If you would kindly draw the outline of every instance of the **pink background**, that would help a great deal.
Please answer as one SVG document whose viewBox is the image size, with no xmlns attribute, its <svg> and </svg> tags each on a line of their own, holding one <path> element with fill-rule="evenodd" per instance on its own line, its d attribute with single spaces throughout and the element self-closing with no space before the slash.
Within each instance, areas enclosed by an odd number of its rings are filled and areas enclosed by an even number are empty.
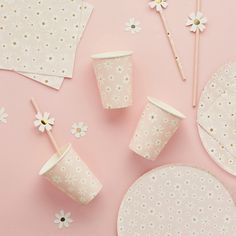
<svg viewBox="0 0 236 236">
<path fill-rule="evenodd" d="M 6 107 L 9 117 L 7 125 L 0 125 L 1 148 L 0 169 L 1 176 L 0 181 L 1 186 L 0 219 L 1 223 L 0 235 L 13 236 L 17 235 L 28 236 L 78 235 L 85 236 L 116 236 L 116 222 L 119 205 L 126 190 L 137 178 L 150 169 L 169 163 L 185 163 L 205 168 L 218 177 L 226 186 L 236 199 L 236 191 L 235 178 L 222 170 L 210 159 L 201 144 L 196 127 L 196 111 L 191 106 L 191 92 L 193 65 L 193 53 L 194 37 L 185 26 L 186 17 L 195 9 L 194 0 L 183 0 L 169 1 L 169 6 L 165 13 L 174 37 L 177 49 L 181 57 L 184 70 L 188 78 L 186 83 L 182 82 L 175 64 L 158 15 L 149 9 L 145 0 L 140 1 L 134 0 L 89 0 L 95 7 L 94 12 L 83 39 L 79 47 L 73 80 L 66 80 L 61 90 L 58 92 L 11 72 L 0 71 L 0 106 Z M 36 98 L 42 110 L 50 111 L 56 119 L 54 133 L 61 145 L 71 142 L 74 147 L 94 172 L 104 185 L 103 192 L 88 206 L 81 206 L 71 200 L 45 180 L 37 175 L 42 164 L 53 154 L 53 150 L 46 137 L 40 136 L 33 126 L 34 112 L 30 104 L 29 100 L 32 95 Z M 128 149 L 128 145 L 148 95 L 158 98 L 172 105 L 188 116 L 181 128 L 160 156 L 155 162 L 150 162 L 138 157 Z M 109 51 L 111 50 L 133 50 L 135 75 L 134 84 L 134 104 L 129 110 L 111 111 L 103 110 L 92 69 L 90 55 L 97 52 Z M 211 0 L 203 1 L 203 11 L 210 21 L 207 29 L 201 37 L 200 88 L 202 89 L 206 82 L 217 68 L 229 60 L 234 60 L 236 52 L 235 14 L 236 2 L 232 0 L 226 2 Z M 71 212 L 74 222 L 69 229 L 60 231 L 53 222 L 55 213 L 62 209 Z M 79 140 L 75 139 L 69 131 L 73 122 L 84 121 L 89 125 L 88 135 Z M 140 33 L 133 35 L 124 31 L 125 24 L 131 16 L 142 22 L 142 29 Z"/>
</svg>

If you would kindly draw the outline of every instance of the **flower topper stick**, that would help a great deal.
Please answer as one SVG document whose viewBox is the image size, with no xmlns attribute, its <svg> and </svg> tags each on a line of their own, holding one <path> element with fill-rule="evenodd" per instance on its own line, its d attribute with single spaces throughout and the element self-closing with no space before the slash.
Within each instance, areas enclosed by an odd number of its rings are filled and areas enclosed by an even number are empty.
<svg viewBox="0 0 236 236">
<path fill-rule="evenodd" d="M 186 78 L 183 72 L 182 63 L 181 65 L 180 59 L 178 55 L 177 51 L 175 47 L 174 41 L 170 32 L 169 28 L 167 24 L 167 22 L 163 13 L 163 9 L 167 8 L 168 5 L 167 0 L 152 0 L 149 2 L 149 6 L 153 9 L 157 9 L 156 10 L 159 14 L 165 31 L 171 48 L 173 55 L 177 65 L 179 71 L 182 79 L 184 82 L 186 79 Z"/>
<path fill-rule="evenodd" d="M 174 41 L 171 34 L 169 29 L 164 15 L 163 14 L 162 9 L 159 13 L 163 24 L 164 28 L 165 29 L 168 40 L 171 47 L 172 52 L 174 56 L 174 58 L 177 64 L 177 66 L 179 70 L 182 80 L 185 81 L 186 79 L 185 74 L 184 76 L 182 65 L 180 61 L 180 59 L 177 53 L 177 51 L 175 47 Z"/>
<path fill-rule="evenodd" d="M 190 31 L 195 33 L 195 39 L 194 58 L 194 67 L 193 80 L 193 84 L 192 103 L 193 107 L 196 107 L 197 103 L 198 87 L 199 67 L 199 51 L 200 37 L 200 33 L 204 31 L 206 27 L 205 24 L 207 23 L 207 19 L 200 10 L 201 10 L 201 0 L 197 0 L 196 4 L 196 8 L 197 8 L 195 13 L 191 13 L 188 18 L 187 21 L 186 26 L 191 26 Z"/>
<path fill-rule="evenodd" d="M 193 86 L 193 94 L 192 103 L 193 107 L 196 107 L 197 103 L 198 85 L 198 74 L 199 56 L 199 47 L 200 35 L 200 31 L 198 28 L 195 35 L 195 44 L 194 61 L 194 69 Z M 197 0 L 197 12 L 200 12 L 201 8 L 201 0 Z"/>
<path fill-rule="evenodd" d="M 46 127 L 44 131 L 44 129 L 39 131 L 44 132 L 46 130 L 48 136 L 53 146 L 58 154 L 60 154 L 60 151 L 59 146 L 58 146 L 56 141 L 52 134 L 51 130 L 50 129 L 52 128 L 48 128 Z M 31 102 L 34 108 L 37 113 L 36 117 L 40 114 L 41 114 L 40 110 L 34 98 L 31 98 Z M 44 126 L 45 124 L 45 122 L 42 117 L 42 120 L 39 122 L 43 122 Z M 54 119 L 51 118 L 52 122 L 53 120 L 52 124 L 54 124 Z M 37 126 L 39 125 L 35 123 L 35 126 Z M 39 121 L 34 121 L 37 122 Z M 48 127 L 50 127 L 49 125 Z"/>
</svg>

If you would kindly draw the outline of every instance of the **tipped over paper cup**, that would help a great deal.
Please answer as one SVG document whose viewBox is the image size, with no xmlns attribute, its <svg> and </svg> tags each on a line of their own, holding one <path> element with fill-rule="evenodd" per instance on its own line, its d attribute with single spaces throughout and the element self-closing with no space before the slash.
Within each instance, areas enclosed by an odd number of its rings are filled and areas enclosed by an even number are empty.
<svg viewBox="0 0 236 236">
<path fill-rule="evenodd" d="M 98 194 L 102 188 L 102 184 L 99 181 L 89 169 L 85 163 L 81 159 L 69 143 L 68 145 L 61 149 L 61 155 L 57 154 L 57 153 L 52 156 L 45 164 L 40 171 L 39 174 L 44 176 L 54 185 L 73 199 L 78 202 L 83 204 L 87 204 L 95 198 Z"/>
<path fill-rule="evenodd" d="M 94 70 L 96 77 L 101 99 L 103 107 L 106 109 L 115 109 L 124 108 L 128 107 L 132 105 L 132 51 L 118 51 L 117 52 L 113 52 L 97 54 L 92 56 Z"/>
<path fill-rule="evenodd" d="M 182 119 L 186 118 L 183 114 L 172 107 L 154 98 L 148 97 L 148 102 L 144 110 L 137 127 L 134 135 L 129 145 L 130 149 L 139 155 L 149 160 L 155 160 L 171 138 L 179 127 Z"/>
</svg>

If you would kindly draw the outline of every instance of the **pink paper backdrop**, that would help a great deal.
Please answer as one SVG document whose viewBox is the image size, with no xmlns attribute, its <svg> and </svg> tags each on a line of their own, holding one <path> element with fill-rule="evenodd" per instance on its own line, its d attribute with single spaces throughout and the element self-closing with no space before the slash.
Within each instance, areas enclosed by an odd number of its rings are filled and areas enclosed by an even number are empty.
<svg viewBox="0 0 236 236">
<path fill-rule="evenodd" d="M 119 205 L 126 190 L 140 175 L 153 168 L 170 163 L 185 163 L 205 168 L 222 180 L 236 200 L 236 191 L 235 178 L 222 170 L 210 159 L 201 144 L 196 127 L 196 110 L 191 109 L 191 92 L 193 65 L 193 53 L 194 37 L 185 26 L 186 17 L 195 9 L 194 0 L 169 0 L 169 6 L 165 13 L 171 29 L 188 79 L 186 83 L 182 83 L 175 64 L 158 15 L 149 9 L 146 0 L 139 1 L 135 0 L 89 0 L 95 7 L 94 12 L 83 39 L 79 47 L 73 80 L 66 80 L 61 90 L 58 92 L 11 72 L 0 71 L 0 106 L 6 107 L 9 117 L 7 125 L 0 125 L 1 154 L 0 161 L 0 182 L 1 186 L 0 217 L 0 235 L 15 236 L 52 236 L 56 235 L 107 236 L 116 236 L 116 222 Z M 56 119 L 54 134 L 62 145 L 70 142 L 105 186 L 99 197 L 88 206 L 81 206 L 71 200 L 53 187 L 44 179 L 37 175 L 42 164 L 53 154 L 53 150 L 46 137 L 39 135 L 32 124 L 34 113 L 29 101 L 31 96 L 35 97 L 43 110 L 51 112 Z M 156 162 L 150 162 L 138 157 L 127 148 L 146 100 L 147 95 L 158 98 L 172 105 L 188 116 L 181 128 L 160 156 Z M 130 109 L 121 111 L 104 111 L 101 105 L 98 91 L 92 69 L 90 55 L 97 52 L 109 51 L 111 50 L 133 50 L 135 75 L 134 84 L 134 104 Z M 236 2 L 232 0 L 226 2 L 211 0 L 203 1 L 203 10 L 209 20 L 209 24 L 201 39 L 200 86 L 201 90 L 214 71 L 222 64 L 236 58 L 236 47 L 235 14 Z M 69 229 L 60 231 L 53 222 L 55 213 L 62 209 L 71 212 L 74 222 Z M 69 132 L 72 122 L 83 121 L 89 125 L 88 135 L 78 141 Z M 131 16 L 142 22 L 142 32 L 133 35 L 124 31 L 125 24 Z"/>
</svg>

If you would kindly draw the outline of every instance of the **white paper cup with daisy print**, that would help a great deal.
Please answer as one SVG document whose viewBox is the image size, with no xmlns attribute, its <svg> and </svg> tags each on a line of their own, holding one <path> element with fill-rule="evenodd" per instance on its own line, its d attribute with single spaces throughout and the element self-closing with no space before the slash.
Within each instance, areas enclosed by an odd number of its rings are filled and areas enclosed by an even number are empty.
<svg viewBox="0 0 236 236">
<path fill-rule="evenodd" d="M 72 147 L 70 143 L 60 150 L 61 155 L 57 154 L 57 153 L 52 156 L 44 165 L 41 169 L 39 174 L 44 176 L 54 185 L 73 199 L 78 202 L 82 204 L 87 204 L 93 200 L 98 194 L 102 188 L 102 185 L 92 172 L 90 171 L 88 167 L 83 161 Z"/>
<path fill-rule="evenodd" d="M 182 119 L 186 118 L 183 114 L 172 107 L 157 99 L 148 97 L 148 102 L 143 112 L 137 127 L 134 135 L 129 145 L 130 149 L 139 155 L 149 160 L 155 160 L 171 138 L 179 127 Z"/>
<path fill-rule="evenodd" d="M 101 98 L 102 104 L 105 109 L 117 109 L 124 108 L 128 107 L 132 105 L 132 51 L 117 51 L 116 52 L 112 52 L 97 54 L 92 56 L 94 69 Z"/>
</svg>

